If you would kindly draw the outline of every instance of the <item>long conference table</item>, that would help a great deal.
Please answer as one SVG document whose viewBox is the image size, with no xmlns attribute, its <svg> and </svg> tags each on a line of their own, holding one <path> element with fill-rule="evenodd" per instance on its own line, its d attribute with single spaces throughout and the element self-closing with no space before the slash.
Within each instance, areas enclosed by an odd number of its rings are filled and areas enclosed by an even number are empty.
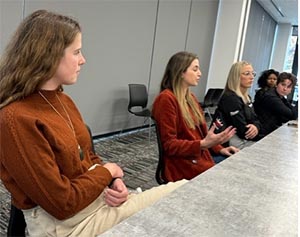
<svg viewBox="0 0 300 237">
<path fill-rule="evenodd" d="M 283 237 L 298 236 L 298 132 L 298 128 L 285 124 L 278 129 L 250 147 L 244 149 L 203 173 L 146 209 L 142 210 L 99 236 L 104 237 L 132 237 L 136 236 L 140 237 L 163 236 L 178 237 L 185 236 L 189 237 L 198 236 L 231 237 L 236 236 L 240 237 L 277 236 Z"/>
</svg>

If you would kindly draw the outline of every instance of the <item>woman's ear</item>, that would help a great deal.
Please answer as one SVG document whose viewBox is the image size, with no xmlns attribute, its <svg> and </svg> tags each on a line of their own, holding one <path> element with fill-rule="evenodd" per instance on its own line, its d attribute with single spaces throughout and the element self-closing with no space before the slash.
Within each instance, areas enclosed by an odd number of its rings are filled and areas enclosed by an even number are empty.
<svg viewBox="0 0 300 237">
<path fill-rule="evenodd" d="M 182 72 L 181 75 L 181 79 L 184 79 L 185 77 L 185 72 Z"/>
</svg>

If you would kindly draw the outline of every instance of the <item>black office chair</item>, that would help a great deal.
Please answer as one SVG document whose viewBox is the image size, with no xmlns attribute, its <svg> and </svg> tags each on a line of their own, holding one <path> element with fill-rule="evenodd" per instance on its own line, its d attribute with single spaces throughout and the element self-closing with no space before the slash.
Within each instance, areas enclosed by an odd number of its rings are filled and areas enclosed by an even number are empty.
<svg viewBox="0 0 300 237">
<path fill-rule="evenodd" d="M 12 204 L 11 203 L 10 216 L 7 231 L 7 237 L 25 237 L 26 235 L 26 224 L 24 216 L 22 211 L 16 207 Z M 86 126 L 88 131 L 91 138 L 92 151 L 95 153 L 95 149 L 93 141 L 93 139 L 90 127 L 87 124 Z"/>
<path fill-rule="evenodd" d="M 147 108 L 148 100 L 148 94 L 146 86 L 143 84 L 128 84 L 129 88 L 129 99 L 128 110 L 130 113 L 136 115 L 134 116 L 144 117 L 144 125 L 147 120 L 149 120 L 149 139 L 150 141 L 151 129 L 151 113 L 150 109 Z"/>
<path fill-rule="evenodd" d="M 160 134 L 157 124 L 153 118 L 152 118 L 154 122 L 155 126 L 156 135 L 157 139 L 157 143 L 158 147 L 159 157 L 157 166 L 155 176 L 155 178 L 158 184 L 164 184 L 168 183 L 163 177 L 164 167 L 163 154 L 163 150 L 161 141 Z"/>
<path fill-rule="evenodd" d="M 209 120 L 212 121 L 213 114 L 214 113 L 210 111 L 215 108 L 218 104 L 218 102 L 220 99 L 222 95 L 224 89 L 222 88 L 210 88 L 207 92 L 204 98 L 204 101 L 199 103 L 204 111 L 205 115 L 209 115 L 207 116 L 211 119 Z"/>
<path fill-rule="evenodd" d="M 26 224 L 24 216 L 22 211 L 14 206 L 15 205 L 11 204 L 10 215 L 10 217 L 7 230 L 7 237 L 25 237 L 26 235 L 25 231 L 26 227 Z"/>
<path fill-rule="evenodd" d="M 91 139 L 91 144 L 93 153 L 96 154 L 95 146 L 94 145 L 94 141 L 92 135 L 91 129 L 90 128 L 87 124 L 86 126 L 88 131 Z"/>
</svg>

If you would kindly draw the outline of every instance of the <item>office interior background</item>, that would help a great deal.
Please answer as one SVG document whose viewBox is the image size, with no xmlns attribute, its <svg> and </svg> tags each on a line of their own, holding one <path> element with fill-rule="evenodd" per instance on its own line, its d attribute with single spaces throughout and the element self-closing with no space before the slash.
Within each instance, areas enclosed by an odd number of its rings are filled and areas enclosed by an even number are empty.
<svg viewBox="0 0 300 237">
<path fill-rule="evenodd" d="M 129 98 L 128 89 L 128 83 L 141 83 L 147 85 L 149 97 L 148 102 L 149 108 L 158 93 L 161 79 L 168 60 L 174 53 L 184 50 L 196 53 L 199 57 L 202 76 L 199 85 L 191 89 L 201 102 L 208 88 L 224 88 L 229 69 L 234 61 L 245 60 L 250 62 L 258 74 L 265 69 L 273 68 L 279 71 L 289 71 L 298 75 L 298 0 L 138 0 L 59 0 L 0 0 L 0 57 L 12 34 L 22 19 L 32 12 L 38 9 L 46 9 L 75 17 L 81 24 L 83 32 L 83 54 L 86 59 L 86 64 L 82 68 L 78 81 L 75 85 L 65 87 L 65 92 L 71 96 L 79 107 L 85 121 L 91 128 L 93 136 L 100 136 L 143 126 L 144 118 L 134 117 L 128 113 L 127 108 Z M 249 94 L 254 98 L 257 76 Z"/>
</svg>

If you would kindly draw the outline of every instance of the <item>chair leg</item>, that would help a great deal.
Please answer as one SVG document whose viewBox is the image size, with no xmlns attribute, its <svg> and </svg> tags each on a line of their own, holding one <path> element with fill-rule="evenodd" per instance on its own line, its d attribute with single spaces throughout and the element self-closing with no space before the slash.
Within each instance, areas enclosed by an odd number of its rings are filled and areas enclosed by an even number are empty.
<svg viewBox="0 0 300 237">
<path fill-rule="evenodd" d="M 116 138 L 119 139 L 121 138 L 124 132 L 124 130 L 127 130 L 125 129 L 128 125 L 129 123 L 130 125 L 131 119 L 133 116 L 134 115 L 129 114 L 129 116 L 126 121 L 126 122 L 122 127 L 120 131 L 119 131 L 117 135 L 116 133 Z"/>
<path fill-rule="evenodd" d="M 145 117 L 144 121 L 144 125 L 146 125 L 147 119 L 149 121 L 148 134 L 148 140 L 150 144 L 151 138 L 151 132 L 152 118 L 150 117 Z"/>
<path fill-rule="evenodd" d="M 151 124 L 152 126 L 151 121 L 152 123 L 151 119 L 152 120 L 150 116 L 149 119 L 149 142 L 150 144 L 151 136 Z"/>
</svg>

